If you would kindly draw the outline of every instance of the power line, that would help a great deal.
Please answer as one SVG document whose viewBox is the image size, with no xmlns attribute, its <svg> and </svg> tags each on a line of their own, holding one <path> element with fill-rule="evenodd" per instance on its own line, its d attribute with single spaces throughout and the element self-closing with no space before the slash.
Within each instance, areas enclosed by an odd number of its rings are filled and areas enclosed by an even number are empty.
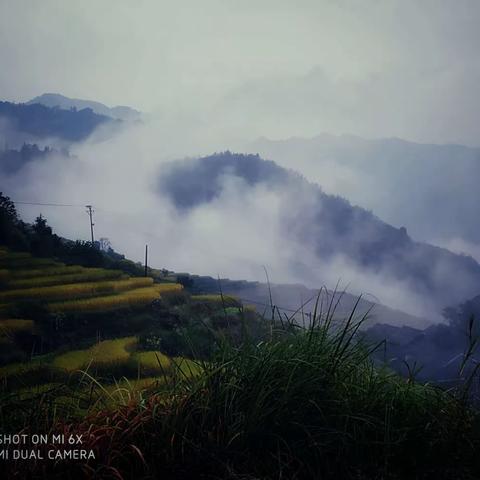
<svg viewBox="0 0 480 480">
<path fill-rule="evenodd" d="M 94 244 L 94 230 L 93 228 L 95 224 L 93 222 L 93 215 L 94 211 L 92 205 L 65 204 L 55 203 L 33 202 L 17 201 L 12 201 L 16 204 L 21 205 L 44 206 L 61 207 L 86 207 L 87 211 L 88 216 L 89 214 L 91 239 L 92 245 Z"/>
<path fill-rule="evenodd" d="M 14 201 L 15 204 L 29 205 L 38 206 L 46 206 L 65 207 L 84 207 L 84 205 L 68 204 L 45 203 L 32 202 Z"/>
</svg>

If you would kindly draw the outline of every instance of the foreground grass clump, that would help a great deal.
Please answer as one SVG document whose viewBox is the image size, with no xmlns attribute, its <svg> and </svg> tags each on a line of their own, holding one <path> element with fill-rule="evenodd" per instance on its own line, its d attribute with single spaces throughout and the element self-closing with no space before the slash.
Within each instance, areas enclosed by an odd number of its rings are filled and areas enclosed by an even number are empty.
<svg viewBox="0 0 480 480">
<path fill-rule="evenodd" d="M 479 479 L 480 424 L 478 412 L 450 392 L 402 378 L 385 369 L 376 367 L 370 358 L 371 348 L 360 343 L 356 336 L 359 326 L 352 316 L 341 325 L 333 326 L 333 311 L 325 315 L 314 316 L 313 325 L 305 329 L 290 324 L 279 326 L 272 323 L 270 338 L 258 343 L 245 338 L 237 347 L 219 339 L 215 355 L 206 362 L 185 361 L 183 368 L 172 358 L 173 372 L 157 384 L 146 382 L 147 390 L 128 395 L 128 385 L 122 385 L 122 397 L 129 400 L 93 412 L 84 420 L 51 424 L 52 430 L 85 435 L 84 447 L 95 450 L 96 459 L 87 465 L 71 464 L 43 465 L 53 473 L 72 477 L 83 471 L 96 472 L 97 478 L 108 478 L 114 470 L 116 478 L 314 479 L 390 480 L 409 479 Z M 36 469 L 32 464 L 23 464 L 17 468 Z M 150 362 L 151 353 L 143 359 Z"/>
</svg>

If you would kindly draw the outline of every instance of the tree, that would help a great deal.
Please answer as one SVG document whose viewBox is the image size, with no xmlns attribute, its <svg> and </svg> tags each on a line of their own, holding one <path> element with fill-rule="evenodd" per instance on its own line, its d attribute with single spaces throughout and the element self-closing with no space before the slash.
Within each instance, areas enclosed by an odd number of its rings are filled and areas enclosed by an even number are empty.
<svg viewBox="0 0 480 480">
<path fill-rule="evenodd" d="M 52 228 L 47 224 L 47 220 L 40 214 L 35 220 L 35 222 L 33 226 L 33 230 L 34 230 L 36 234 L 43 236 L 51 236 L 52 234 Z"/>
<path fill-rule="evenodd" d="M 13 201 L 7 196 L 3 196 L 3 192 L 0 192 L 0 222 L 3 221 L 8 222 L 14 224 L 18 222 L 18 218 L 16 208 Z"/>
<path fill-rule="evenodd" d="M 58 236 L 54 234 L 51 227 L 47 224 L 47 220 L 40 214 L 36 219 L 32 227 L 34 233 L 31 237 L 31 252 L 35 255 L 46 257 L 55 256 L 60 246 L 60 240 Z"/>
<path fill-rule="evenodd" d="M 23 223 L 19 221 L 16 209 L 14 203 L 8 196 L 3 195 L 3 192 L 0 192 L 0 244 L 6 245 L 12 248 L 19 250 L 28 249 L 28 242 L 23 230 Z"/>
</svg>

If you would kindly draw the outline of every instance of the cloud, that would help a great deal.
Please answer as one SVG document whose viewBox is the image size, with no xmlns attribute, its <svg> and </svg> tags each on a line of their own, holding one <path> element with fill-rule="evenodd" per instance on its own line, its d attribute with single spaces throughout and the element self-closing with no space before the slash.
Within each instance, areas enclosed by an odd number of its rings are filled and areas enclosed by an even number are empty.
<svg viewBox="0 0 480 480">
<path fill-rule="evenodd" d="M 348 284 L 350 292 L 374 294 L 380 301 L 413 314 L 433 317 L 439 313 L 431 298 L 405 281 L 399 281 L 387 266 L 376 273 L 367 271 L 342 254 L 319 257 L 316 243 L 319 238 L 334 240 L 334 235 L 323 225 L 316 225 L 314 220 L 322 206 L 314 188 L 295 182 L 273 186 L 266 183 L 247 185 L 244 180 L 227 172 L 220 179 L 220 196 L 187 212 L 177 210 L 168 198 L 157 193 L 158 175 L 168 168 L 172 160 L 222 149 L 214 146 L 223 144 L 201 122 L 183 130 L 178 124 L 152 118 L 146 123 L 129 127 L 108 138 L 103 134 L 71 147 L 75 158 L 67 159 L 53 154 L 47 162 L 31 162 L 17 175 L 6 179 L 5 190 L 14 200 L 79 205 L 72 207 L 19 206 L 20 214 L 28 221 L 42 212 L 57 232 L 69 238 L 89 239 L 89 224 L 84 205 L 93 203 L 96 238 L 109 237 L 115 249 L 138 261 L 142 261 L 144 245 L 149 244 L 150 264 L 155 267 L 237 279 L 264 280 L 264 265 L 268 270 L 272 281 L 279 283 L 302 283 L 315 289 L 323 285 L 333 287 L 339 280 Z M 352 233 L 368 240 L 369 231 L 363 229 Z M 355 244 L 355 238 L 348 238 L 348 244 Z"/>
<path fill-rule="evenodd" d="M 316 134 L 322 131 L 380 137 L 395 136 L 421 141 L 478 143 L 479 99 L 477 93 L 480 65 L 477 53 L 480 4 L 472 0 L 419 2 L 412 0 L 321 1 L 231 2 L 208 0 L 200 4 L 192 0 L 181 4 L 149 0 L 132 3 L 109 0 L 100 3 L 93 0 L 74 2 L 28 0 L 24 2 L 3 2 L 0 6 L 0 54 L 4 74 L 0 79 L 0 92 L 10 100 L 27 100 L 43 92 L 59 92 L 73 97 L 99 100 L 107 104 L 129 104 L 144 111 L 159 111 L 164 115 L 200 116 L 221 126 L 223 122 L 235 129 L 236 138 L 263 135 L 275 137 Z"/>
</svg>

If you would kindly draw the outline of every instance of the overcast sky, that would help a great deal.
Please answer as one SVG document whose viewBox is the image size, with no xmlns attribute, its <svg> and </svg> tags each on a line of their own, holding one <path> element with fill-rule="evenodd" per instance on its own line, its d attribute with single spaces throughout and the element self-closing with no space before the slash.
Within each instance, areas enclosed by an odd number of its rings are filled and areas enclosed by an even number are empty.
<svg viewBox="0 0 480 480">
<path fill-rule="evenodd" d="M 246 138 L 264 135 L 275 138 L 315 135 L 323 131 L 334 133 L 351 133 L 369 137 L 397 136 L 423 142 L 480 144 L 480 55 L 480 3 L 476 0 L 295 0 L 241 0 L 164 1 L 156 0 L 0 0 L 0 96 L 11 101 L 25 101 L 44 92 L 57 92 L 73 97 L 98 100 L 109 105 L 126 104 L 148 112 L 154 111 L 187 119 L 195 117 Z"/>
</svg>

